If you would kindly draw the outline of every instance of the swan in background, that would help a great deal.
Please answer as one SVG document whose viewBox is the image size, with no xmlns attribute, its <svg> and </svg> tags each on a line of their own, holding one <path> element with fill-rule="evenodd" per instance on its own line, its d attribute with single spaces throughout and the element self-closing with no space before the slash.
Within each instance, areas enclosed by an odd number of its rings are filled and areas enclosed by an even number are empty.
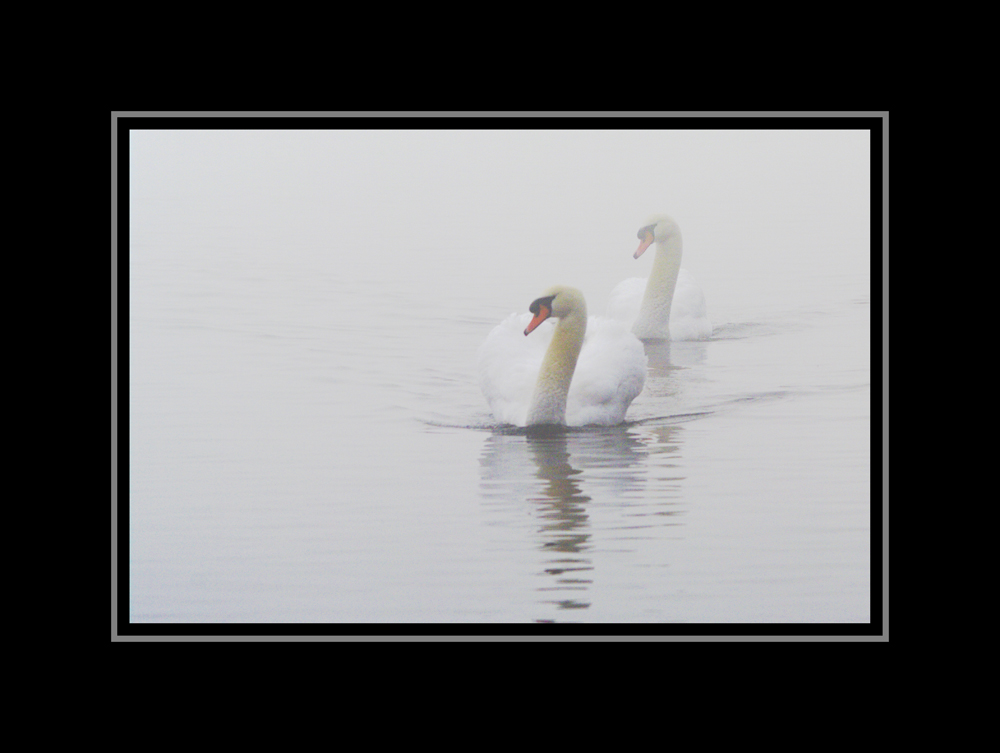
<svg viewBox="0 0 1000 753">
<path fill-rule="evenodd" d="M 649 218 L 637 234 L 640 244 L 634 255 L 637 260 L 652 243 L 656 241 L 656 254 L 648 281 L 640 278 L 630 278 L 618 284 L 611 293 L 607 311 L 610 318 L 625 322 L 632 322 L 632 332 L 641 340 L 701 340 L 711 338 L 712 330 L 704 295 L 691 274 L 680 268 L 682 252 L 682 237 L 678 226 L 672 218 L 664 215 L 655 215 Z"/>
<path fill-rule="evenodd" d="M 588 317 L 584 297 L 578 289 L 554 285 L 529 306 L 530 314 L 512 314 L 491 331 L 477 353 L 480 385 L 494 416 L 500 422 L 522 426 L 549 424 L 580 426 L 591 424 L 610 425 L 621 423 L 631 402 L 642 391 L 646 373 L 646 358 L 642 344 L 622 323 L 601 317 Z M 558 319 L 558 323 L 546 322 L 549 317 Z M 536 337 L 525 338 L 537 328 Z"/>
</svg>

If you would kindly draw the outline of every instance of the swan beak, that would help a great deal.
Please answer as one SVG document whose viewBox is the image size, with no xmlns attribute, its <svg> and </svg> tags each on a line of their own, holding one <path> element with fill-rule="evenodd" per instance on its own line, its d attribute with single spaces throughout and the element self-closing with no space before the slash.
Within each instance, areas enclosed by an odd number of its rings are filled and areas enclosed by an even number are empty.
<svg viewBox="0 0 1000 753">
<path fill-rule="evenodd" d="M 543 304 L 538 306 L 538 310 L 524 331 L 525 337 L 546 319 L 551 315 L 551 309 Z"/>
<path fill-rule="evenodd" d="M 638 259 L 652 243 L 654 239 L 652 232 L 646 231 L 645 235 L 634 254 L 634 258 Z"/>
</svg>

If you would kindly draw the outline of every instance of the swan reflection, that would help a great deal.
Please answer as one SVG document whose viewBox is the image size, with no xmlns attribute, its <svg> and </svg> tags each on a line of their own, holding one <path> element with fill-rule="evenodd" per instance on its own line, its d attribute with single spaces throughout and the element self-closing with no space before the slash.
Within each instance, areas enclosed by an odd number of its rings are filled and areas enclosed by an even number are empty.
<svg viewBox="0 0 1000 753">
<path fill-rule="evenodd" d="M 611 500 L 644 499 L 647 483 L 643 475 L 648 451 L 639 434 L 626 427 L 574 431 L 558 430 L 492 434 L 486 441 L 480 460 L 482 478 L 481 488 L 487 503 L 527 509 L 526 519 L 541 554 L 537 571 L 547 579 L 538 589 L 553 598 L 544 599 L 562 608 L 585 608 L 590 604 L 583 596 L 595 578 L 592 550 L 600 543 L 594 541 L 595 529 L 591 520 L 591 508 L 596 497 L 603 506 Z M 508 520 L 519 520 L 519 515 L 510 515 Z"/>
</svg>

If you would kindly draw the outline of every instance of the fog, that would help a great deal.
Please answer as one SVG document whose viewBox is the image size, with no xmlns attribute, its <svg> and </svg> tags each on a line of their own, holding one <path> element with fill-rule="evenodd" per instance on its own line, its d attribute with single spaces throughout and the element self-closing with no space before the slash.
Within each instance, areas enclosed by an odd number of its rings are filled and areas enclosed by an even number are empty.
<svg viewBox="0 0 1000 753">
<path fill-rule="evenodd" d="M 343 274 L 365 280 L 417 276 L 430 294 L 474 296 L 488 306 L 521 306 L 525 293 L 559 283 L 583 289 L 594 311 L 602 311 L 611 288 L 621 278 L 647 275 L 632 259 L 634 232 L 649 213 L 669 213 L 679 222 L 685 237 L 685 267 L 697 274 L 715 311 L 759 306 L 774 297 L 784 275 L 807 271 L 798 292 L 804 301 L 824 294 L 823 275 L 869 267 L 870 145 L 867 131 L 600 131 L 389 130 L 383 131 L 232 131 L 132 132 L 130 148 L 132 229 L 156 229 L 158 204 L 143 202 L 144 197 L 168 198 L 185 205 L 191 216 L 248 254 L 334 255 Z"/>
<path fill-rule="evenodd" d="M 129 162 L 129 596 L 132 622 L 867 622 L 870 618 L 870 140 L 867 130 L 238 130 L 229 130 L 133 130 L 121 153 Z M 654 212 L 672 215 L 684 235 L 683 265 L 704 290 L 714 330 L 710 341 L 675 344 L 662 368 L 652 369 L 623 426 L 541 441 L 497 427 L 477 384 L 476 351 L 492 327 L 557 283 L 583 290 L 591 315 L 601 315 L 617 282 L 650 274 L 650 254 L 634 260 L 637 230 Z"/>
</svg>

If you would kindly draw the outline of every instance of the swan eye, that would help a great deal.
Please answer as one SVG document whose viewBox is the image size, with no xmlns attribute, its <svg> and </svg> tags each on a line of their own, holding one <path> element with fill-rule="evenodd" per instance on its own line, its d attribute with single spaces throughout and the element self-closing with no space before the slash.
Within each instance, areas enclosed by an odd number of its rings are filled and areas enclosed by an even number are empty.
<svg viewBox="0 0 1000 753">
<path fill-rule="evenodd" d="M 652 224 L 639 229 L 636 237 L 642 241 L 645 237 L 646 233 L 649 233 L 655 236 L 654 227 L 656 226 Z"/>
<path fill-rule="evenodd" d="M 543 297 L 532 302 L 529 308 L 529 312 L 536 316 L 538 315 L 542 307 L 546 308 L 550 313 L 552 309 L 552 302 L 556 295 Z"/>
</svg>

